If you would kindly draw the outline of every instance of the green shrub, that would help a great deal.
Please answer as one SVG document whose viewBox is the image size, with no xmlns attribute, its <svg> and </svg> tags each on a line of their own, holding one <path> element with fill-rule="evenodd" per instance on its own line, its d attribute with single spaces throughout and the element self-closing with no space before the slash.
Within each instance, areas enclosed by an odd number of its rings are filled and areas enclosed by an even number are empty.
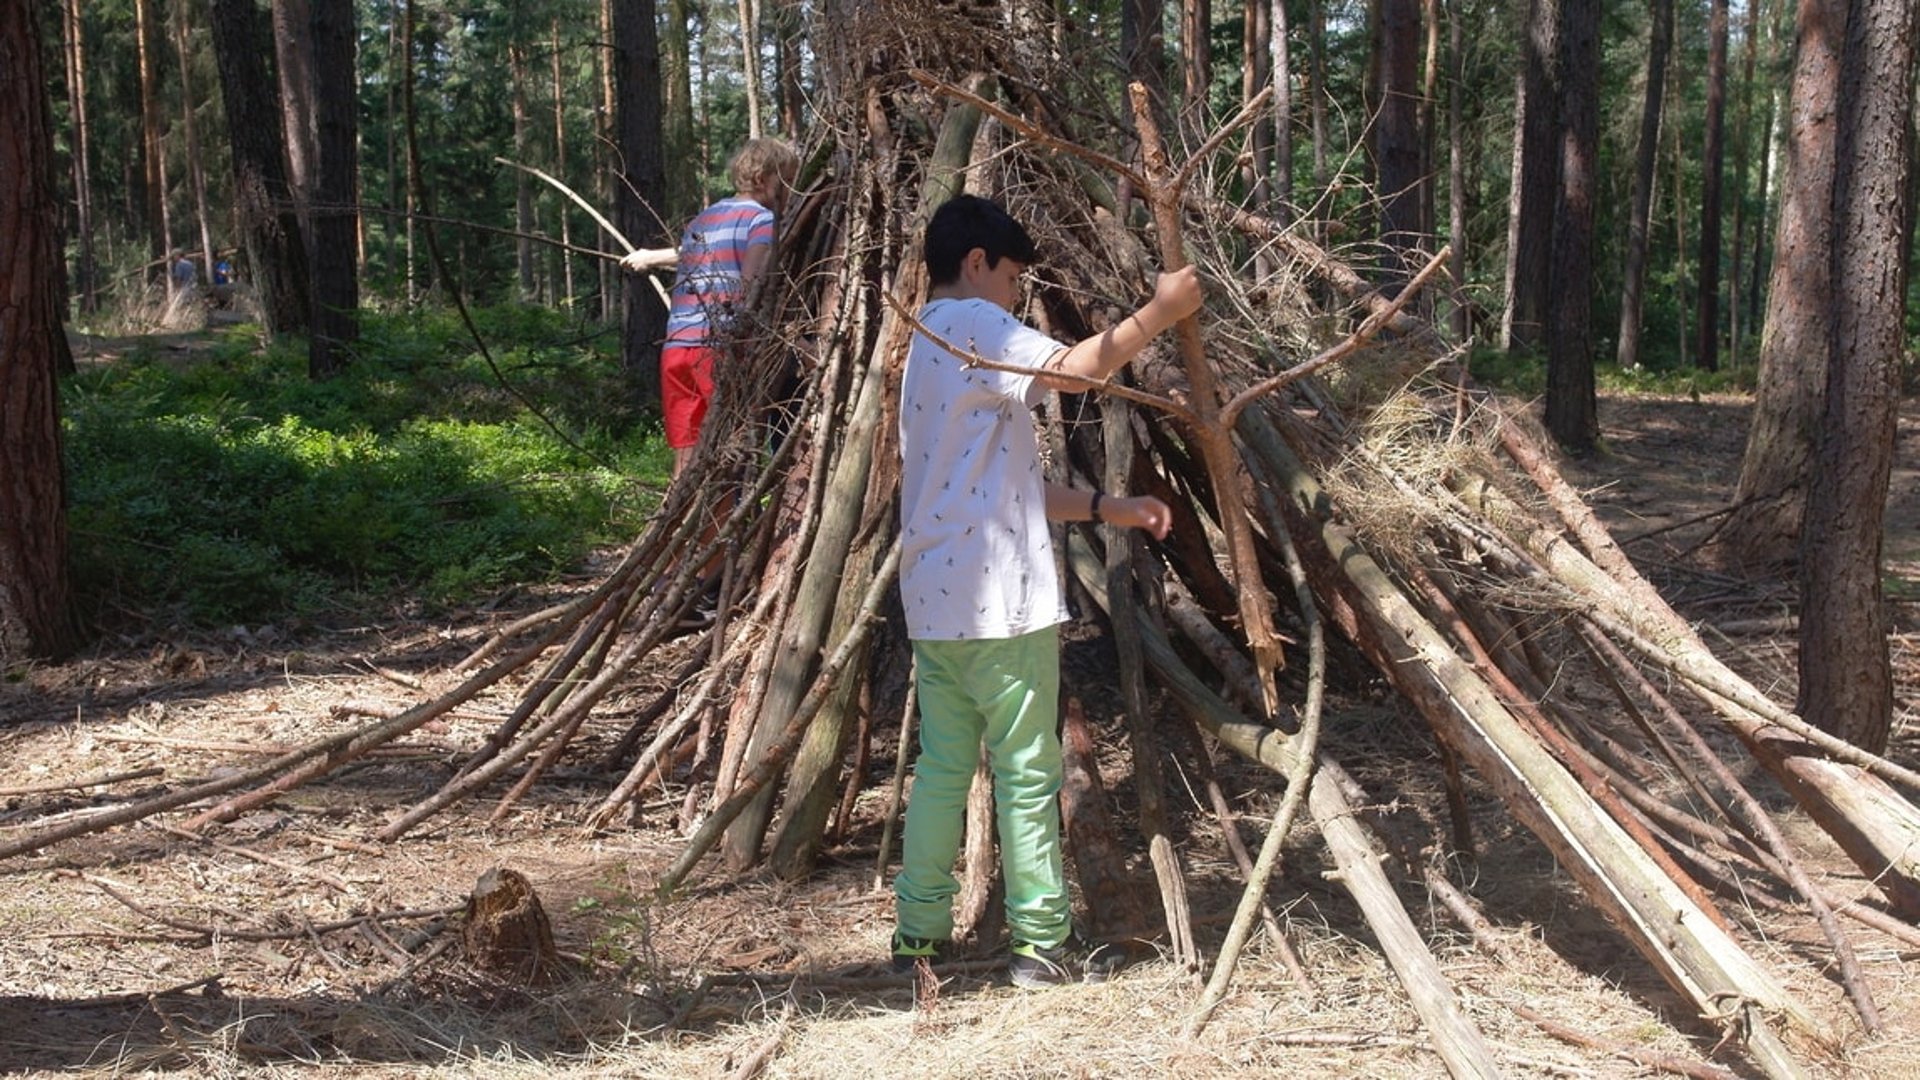
<svg viewBox="0 0 1920 1080">
<path fill-rule="evenodd" d="M 182 361 L 142 351 L 69 382 L 64 404 L 75 578 L 89 610 L 212 624 L 359 609 L 411 598 L 453 605 L 505 584 L 546 578 L 577 562 L 590 547 L 631 537 L 664 481 L 670 457 L 652 426 L 637 423 L 631 410 L 594 406 L 624 400 L 623 381 L 611 358 L 579 343 L 580 328 L 546 312 L 486 313 L 488 339 L 516 392 L 507 392 L 444 317 L 370 317 L 347 372 L 322 384 L 307 380 L 301 342 L 255 350 L 243 336 L 220 339 Z M 532 401 L 553 425 L 528 410 Z"/>
</svg>

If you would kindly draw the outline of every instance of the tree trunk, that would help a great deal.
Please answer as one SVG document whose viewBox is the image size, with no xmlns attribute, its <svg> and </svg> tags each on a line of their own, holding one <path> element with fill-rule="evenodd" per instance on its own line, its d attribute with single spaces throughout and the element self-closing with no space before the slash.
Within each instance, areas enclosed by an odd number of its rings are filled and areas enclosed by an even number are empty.
<svg viewBox="0 0 1920 1080">
<path fill-rule="evenodd" d="M 271 0 L 274 54 L 276 58 L 289 185 L 303 229 L 310 229 L 311 180 L 316 175 L 314 161 L 316 140 L 315 103 L 313 99 L 314 77 L 310 0 Z"/>
<path fill-rule="evenodd" d="M 562 63 L 562 43 L 559 20 L 555 18 L 551 23 L 551 67 L 554 132 L 554 163 L 556 175 L 567 175 L 569 170 L 565 107 L 566 99 Z M 561 269 L 562 307 L 569 311 L 573 310 L 576 294 L 571 226 L 572 212 L 563 200 L 558 207 L 561 247 L 559 255 Z"/>
<path fill-rule="evenodd" d="M 662 247 L 669 241 L 659 213 L 664 201 L 666 180 L 661 121 L 661 83 L 654 0 L 613 4 L 614 82 L 619 103 L 617 144 L 625 166 L 624 180 L 615 190 L 615 223 L 632 242 L 641 247 Z M 625 310 L 622 338 L 622 364 L 639 401 L 658 401 L 660 390 L 658 356 L 665 329 L 666 309 L 641 274 L 624 274 Z"/>
<path fill-rule="evenodd" d="M 695 121 L 692 90 L 692 63 L 689 26 L 692 16 L 689 0 L 667 0 L 668 14 L 662 25 L 661 53 L 663 112 L 663 137 L 666 166 L 666 195 L 665 214 L 670 221 L 679 222 L 689 218 L 699 210 L 702 202 L 701 185 L 704 172 L 695 141 Z"/>
<path fill-rule="evenodd" d="M 1762 25 L 1760 14 L 1764 4 L 1759 0 L 1749 0 L 1744 35 L 1741 77 L 1738 84 L 1738 105 L 1733 151 L 1733 188 L 1734 194 L 1731 257 L 1728 279 L 1729 353 L 1731 365 L 1737 368 L 1741 362 L 1748 321 L 1742 300 L 1746 254 L 1745 240 L 1749 222 L 1747 189 L 1751 159 L 1755 151 L 1753 116 L 1759 36 Z M 1763 136 L 1759 150 L 1764 160 L 1766 148 Z M 1757 203 L 1764 206 L 1764 195 Z"/>
<path fill-rule="evenodd" d="M 311 0 L 311 40 L 316 139 L 310 209 L 314 240 L 311 263 L 314 307 L 309 345 L 309 377 L 324 379 L 340 371 L 349 360 L 348 346 L 357 338 L 358 281 L 356 260 L 358 219 L 355 179 L 358 171 L 357 56 L 353 0 Z"/>
<path fill-rule="evenodd" d="M 213 41 L 221 75 L 232 157 L 237 217 L 251 265 L 250 277 L 258 287 L 266 329 L 274 335 L 306 330 L 310 313 L 307 257 L 303 231 L 286 177 L 284 137 L 277 91 L 265 64 L 270 51 L 268 29 L 251 0 L 212 0 Z"/>
<path fill-rule="evenodd" d="M 1799 0 L 1796 57 L 1790 92 L 1774 254 L 1761 340 L 1755 406 L 1731 513 L 1722 532 L 1735 556 L 1753 566 L 1790 563 L 1798 552 L 1807 498 L 1807 483 L 1817 432 L 1824 419 L 1830 344 L 1827 321 L 1830 317 L 1836 118 L 1845 12 L 1836 0 Z"/>
<path fill-rule="evenodd" d="M 1456 341 L 1467 342 L 1472 332 L 1472 311 L 1465 290 L 1469 280 L 1469 245 L 1467 233 L 1467 151 L 1464 129 L 1465 64 L 1464 21 L 1459 0 L 1453 0 L 1446 8 L 1449 39 L 1449 87 L 1447 95 L 1449 223 L 1448 239 L 1452 252 L 1450 268 L 1453 290 L 1451 324 Z"/>
<path fill-rule="evenodd" d="M 1243 12 L 1243 40 L 1245 59 L 1242 75 L 1242 103 L 1249 102 L 1272 84 L 1273 27 L 1269 20 L 1271 12 L 1265 0 L 1247 0 Z M 1249 127 L 1250 157 L 1243 173 L 1251 204 L 1264 212 L 1271 202 L 1274 130 L 1270 125 L 1255 123 Z"/>
<path fill-rule="evenodd" d="M 39 4 L 0 4 L 0 234 L 8 238 L 0 247 L 0 670 L 12 671 L 32 658 L 60 659 L 72 651 L 79 639 L 68 593 L 66 503 L 56 373 L 67 350 L 52 267 L 58 265 L 51 120 L 40 54 Z"/>
<path fill-rule="evenodd" d="M 1291 221 L 1294 192 L 1293 156 L 1294 152 L 1293 123 L 1294 106 L 1292 60 L 1290 34 L 1291 21 L 1286 0 L 1272 0 L 1271 30 L 1272 44 L 1271 78 L 1275 89 L 1273 152 L 1275 163 L 1272 194 L 1267 206 L 1277 219 L 1283 222 Z"/>
<path fill-rule="evenodd" d="M 1212 77 L 1210 43 L 1211 15 L 1211 0 L 1180 0 L 1181 54 L 1181 68 L 1183 81 L 1182 120 L 1190 131 L 1198 132 L 1207 128 L 1208 100 Z"/>
<path fill-rule="evenodd" d="M 1423 238 L 1432 238 L 1437 232 L 1436 203 L 1437 180 L 1436 159 L 1437 126 L 1435 120 L 1440 81 L 1440 0 L 1421 0 L 1421 30 L 1424 40 L 1421 85 L 1416 111 L 1416 122 L 1420 151 L 1419 180 L 1419 215 L 1417 231 Z M 1421 307 L 1423 317 L 1431 318 L 1431 297 L 1423 296 L 1414 301 Z"/>
<path fill-rule="evenodd" d="M 210 279 L 217 257 L 212 240 L 207 203 L 207 186 L 196 117 L 198 103 L 191 74 L 191 58 L 188 35 L 188 13 L 186 0 L 175 0 L 173 35 L 180 76 L 182 104 L 182 122 L 186 145 L 185 152 L 193 198 L 203 261 Z"/>
<path fill-rule="evenodd" d="M 1561 0 L 1561 60 L 1559 191 L 1554 210 L 1550 288 L 1548 297 L 1549 327 L 1546 404 L 1546 427 L 1563 446 L 1580 453 L 1591 449 L 1598 434 L 1591 327 L 1594 196 L 1598 184 L 1599 0 Z"/>
<path fill-rule="evenodd" d="M 1718 370 L 1721 223 L 1728 38 L 1728 0 L 1713 0 L 1710 19 L 1710 37 L 1700 213 L 1699 248 L 1695 364 L 1704 371 Z"/>
<path fill-rule="evenodd" d="M 748 138 L 760 138 L 764 133 L 761 105 L 761 69 L 759 59 L 758 6 L 755 0 L 737 0 L 740 45 L 742 58 L 743 91 L 748 111 Z"/>
<path fill-rule="evenodd" d="M 1419 0 L 1377 0 L 1372 68 L 1377 75 L 1373 95 L 1370 148 L 1374 157 L 1376 197 L 1380 206 L 1378 233 L 1384 251 L 1379 276 L 1384 294 L 1393 295 L 1408 276 L 1407 260 L 1422 246 L 1420 231 L 1421 137 L 1418 123 L 1420 18 Z"/>
<path fill-rule="evenodd" d="M 1799 712 L 1829 731 L 1877 754 L 1886 751 L 1892 725 L 1893 683 L 1887 639 L 1889 628 L 1880 577 L 1884 514 L 1894 450 L 1908 278 L 1907 209 L 1914 100 L 1916 0 L 1854 0 L 1842 54 L 1833 197 L 1830 345 L 1824 418 L 1812 469 L 1801 569 Z"/>
<path fill-rule="evenodd" d="M 172 243 L 167 215 L 166 184 L 161 125 L 162 121 L 154 38 L 157 31 L 151 0 L 135 0 L 134 7 L 141 118 L 141 159 L 143 163 L 143 190 L 150 256 L 157 260 L 163 260 L 161 280 L 165 281 L 172 264 L 166 261 Z"/>
<path fill-rule="evenodd" d="M 1621 307 L 1615 360 L 1622 370 L 1636 370 L 1640 365 L 1645 276 L 1666 76 L 1674 26 L 1673 0 L 1651 0 L 1645 89 L 1639 131 L 1623 275 Z"/>
<path fill-rule="evenodd" d="M 1157 111 L 1165 115 L 1168 94 L 1163 23 L 1165 9 L 1164 0 L 1121 0 L 1121 49 L 1129 83 L 1136 82 L 1145 85 Z M 1121 109 L 1127 108 L 1124 91 L 1121 95 Z"/>
<path fill-rule="evenodd" d="M 1508 350 L 1532 350 L 1543 346 L 1546 317 L 1560 151 L 1555 134 L 1562 129 L 1558 116 L 1560 0 L 1529 0 L 1522 40 L 1522 68 L 1516 82 L 1512 180 L 1510 189 L 1506 273 L 1506 306 L 1503 319 L 1504 344 Z"/>
<path fill-rule="evenodd" d="M 782 134 L 789 142 L 797 144 L 801 139 L 807 112 L 803 74 L 802 52 L 806 34 L 803 14 L 799 0 L 774 0 L 774 20 L 777 54 L 777 99 L 779 126 Z"/>
<path fill-rule="evenodd" d="M 87 105 L 86 55 L 84 25 L 81 16 L 81 0 L 62 0 L 63 38 L 66 56 L 73 149 L 71 156 L 76 207 L 77 281 L 81 312 L 90 315 L 98 311 L 98 268 L 94 249 L 93 198 L 91 174 L 91 150 L 92 134 Z"/>
<path fill-rule="evenodd" d="M 615 63 L 605 50 L 596 48 L 593 53 L 600 94 L 597 116 L 595 152 L 596 174 L 600 181 L 601 206 L 615 206 L 616 193 L 621 186 L 613 152 L 616 145 L 616 118 L 619 114 L 615 83 Z M 598 263 L 602 321 L 611 322 L 624 310 L 625 288 L 619 283 L 618 272 L 608 260 L 601 259 Z M 600 41 L 613 41 L 612 0 L 601 0 L 599 11 Z M 617 244 L 604 230 L 600 234 L 600 242 L 606 250 L 612 250 Z"/>
<path fill-rule="evenodd" d="M 519 298 L 522 303 L 537 303 L 538 295 L 534 264 L 534 234 L 536 227 L 534 218 L 533 177 L 522 169 L 515 171 L 515 247 Z M 523 46 L 515 40 L 507 45 L 511 86 L 510 98 L 513 156 L 517 163 L 528 164 L 531 141 L 530 120 L 526 89 L 528 73 Z"/>
</svg>

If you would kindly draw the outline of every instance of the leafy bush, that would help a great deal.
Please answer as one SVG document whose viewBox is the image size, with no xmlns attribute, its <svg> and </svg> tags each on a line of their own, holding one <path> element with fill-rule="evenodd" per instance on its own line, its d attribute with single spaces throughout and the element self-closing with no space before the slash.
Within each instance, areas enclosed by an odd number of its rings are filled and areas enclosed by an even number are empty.
<svg viewBox="0 0 1920 1080">
<path fill-rule="evenodd" d="M 626 400 L 618 368 L 572 325 L 549 313 L 487 313 L 483 333 L 517 393 L 507 392 L 444 316 L 366 318 L 364 335 L 346 374 L 321 384 L 307 380 L 301 342 L 258 350 L 244 337 L 219 338 L 182 361 L 143 351 L 69 381 L 63 401 L 75 577 L 89 609 L 213 624 L 319 614 L 410 598 L 451 605 L 509 583 L 543 579 L 577 562 L 591 546 L 631 536 L 664 480 L 670 460 L 655 428 L 608 404 Z"/>
</svg>

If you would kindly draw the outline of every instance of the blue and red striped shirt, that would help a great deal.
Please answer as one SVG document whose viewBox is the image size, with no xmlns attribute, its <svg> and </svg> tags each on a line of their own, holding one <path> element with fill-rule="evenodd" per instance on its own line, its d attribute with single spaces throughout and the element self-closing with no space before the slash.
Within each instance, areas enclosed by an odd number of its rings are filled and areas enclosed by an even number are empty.
<svg viewBox="0 0 1920 1080">
<path fill-rule="evenodd" d="M 745 296 L 743 270 L 748 250 L 757 245 L 772 245 L 775 235 L 773 211 L 749 198 L 737 196 L 717 201 L 698 214 L 686 227 L 679 249 L 678 269 L 671 294 L 666 343 L 670 346 L 705 346 L 726 329 L 733 316 L 733 307 Z"/>
</svg>

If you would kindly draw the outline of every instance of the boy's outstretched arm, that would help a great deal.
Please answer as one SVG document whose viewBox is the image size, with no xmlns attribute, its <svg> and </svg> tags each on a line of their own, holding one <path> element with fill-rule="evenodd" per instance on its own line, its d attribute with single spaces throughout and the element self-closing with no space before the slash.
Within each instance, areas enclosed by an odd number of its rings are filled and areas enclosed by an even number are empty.
<svg viewBox="0 0 1920 1080">
<path fill-rule="evenodd" d="M 1151 340 L 1200 308 L 1202 297 L 1197 271 L 1191 266 L 1158 276 L 1153 297 L 1137 311 L 1103 333 L 1086 339 L 1055 354 L 1046 365 L 1049 370 L 1093 380 L 1105 379 L 1136 357 Z M 1085 390 L 1085 384 L 1070 380 L 1053 379 L 1043 373 L 1036 380 L 1050 389 L 1065 391 Z"/>
<path fill-rule="evenodd" d="M 1161 500 L 1151 495 L 1131 497 L 1109 495 L 1048 482 L 1046 486 L 1046 511 L 1049 519 L 1059 521 L 1095 521 L 1094 500 L 1098 497 L 1098 521 L 1119 526 L 1141 528 L 1157 539 L 1164 539 L 1170 529 L 1172 518 L 1170 508 Z"/>
</svg>

